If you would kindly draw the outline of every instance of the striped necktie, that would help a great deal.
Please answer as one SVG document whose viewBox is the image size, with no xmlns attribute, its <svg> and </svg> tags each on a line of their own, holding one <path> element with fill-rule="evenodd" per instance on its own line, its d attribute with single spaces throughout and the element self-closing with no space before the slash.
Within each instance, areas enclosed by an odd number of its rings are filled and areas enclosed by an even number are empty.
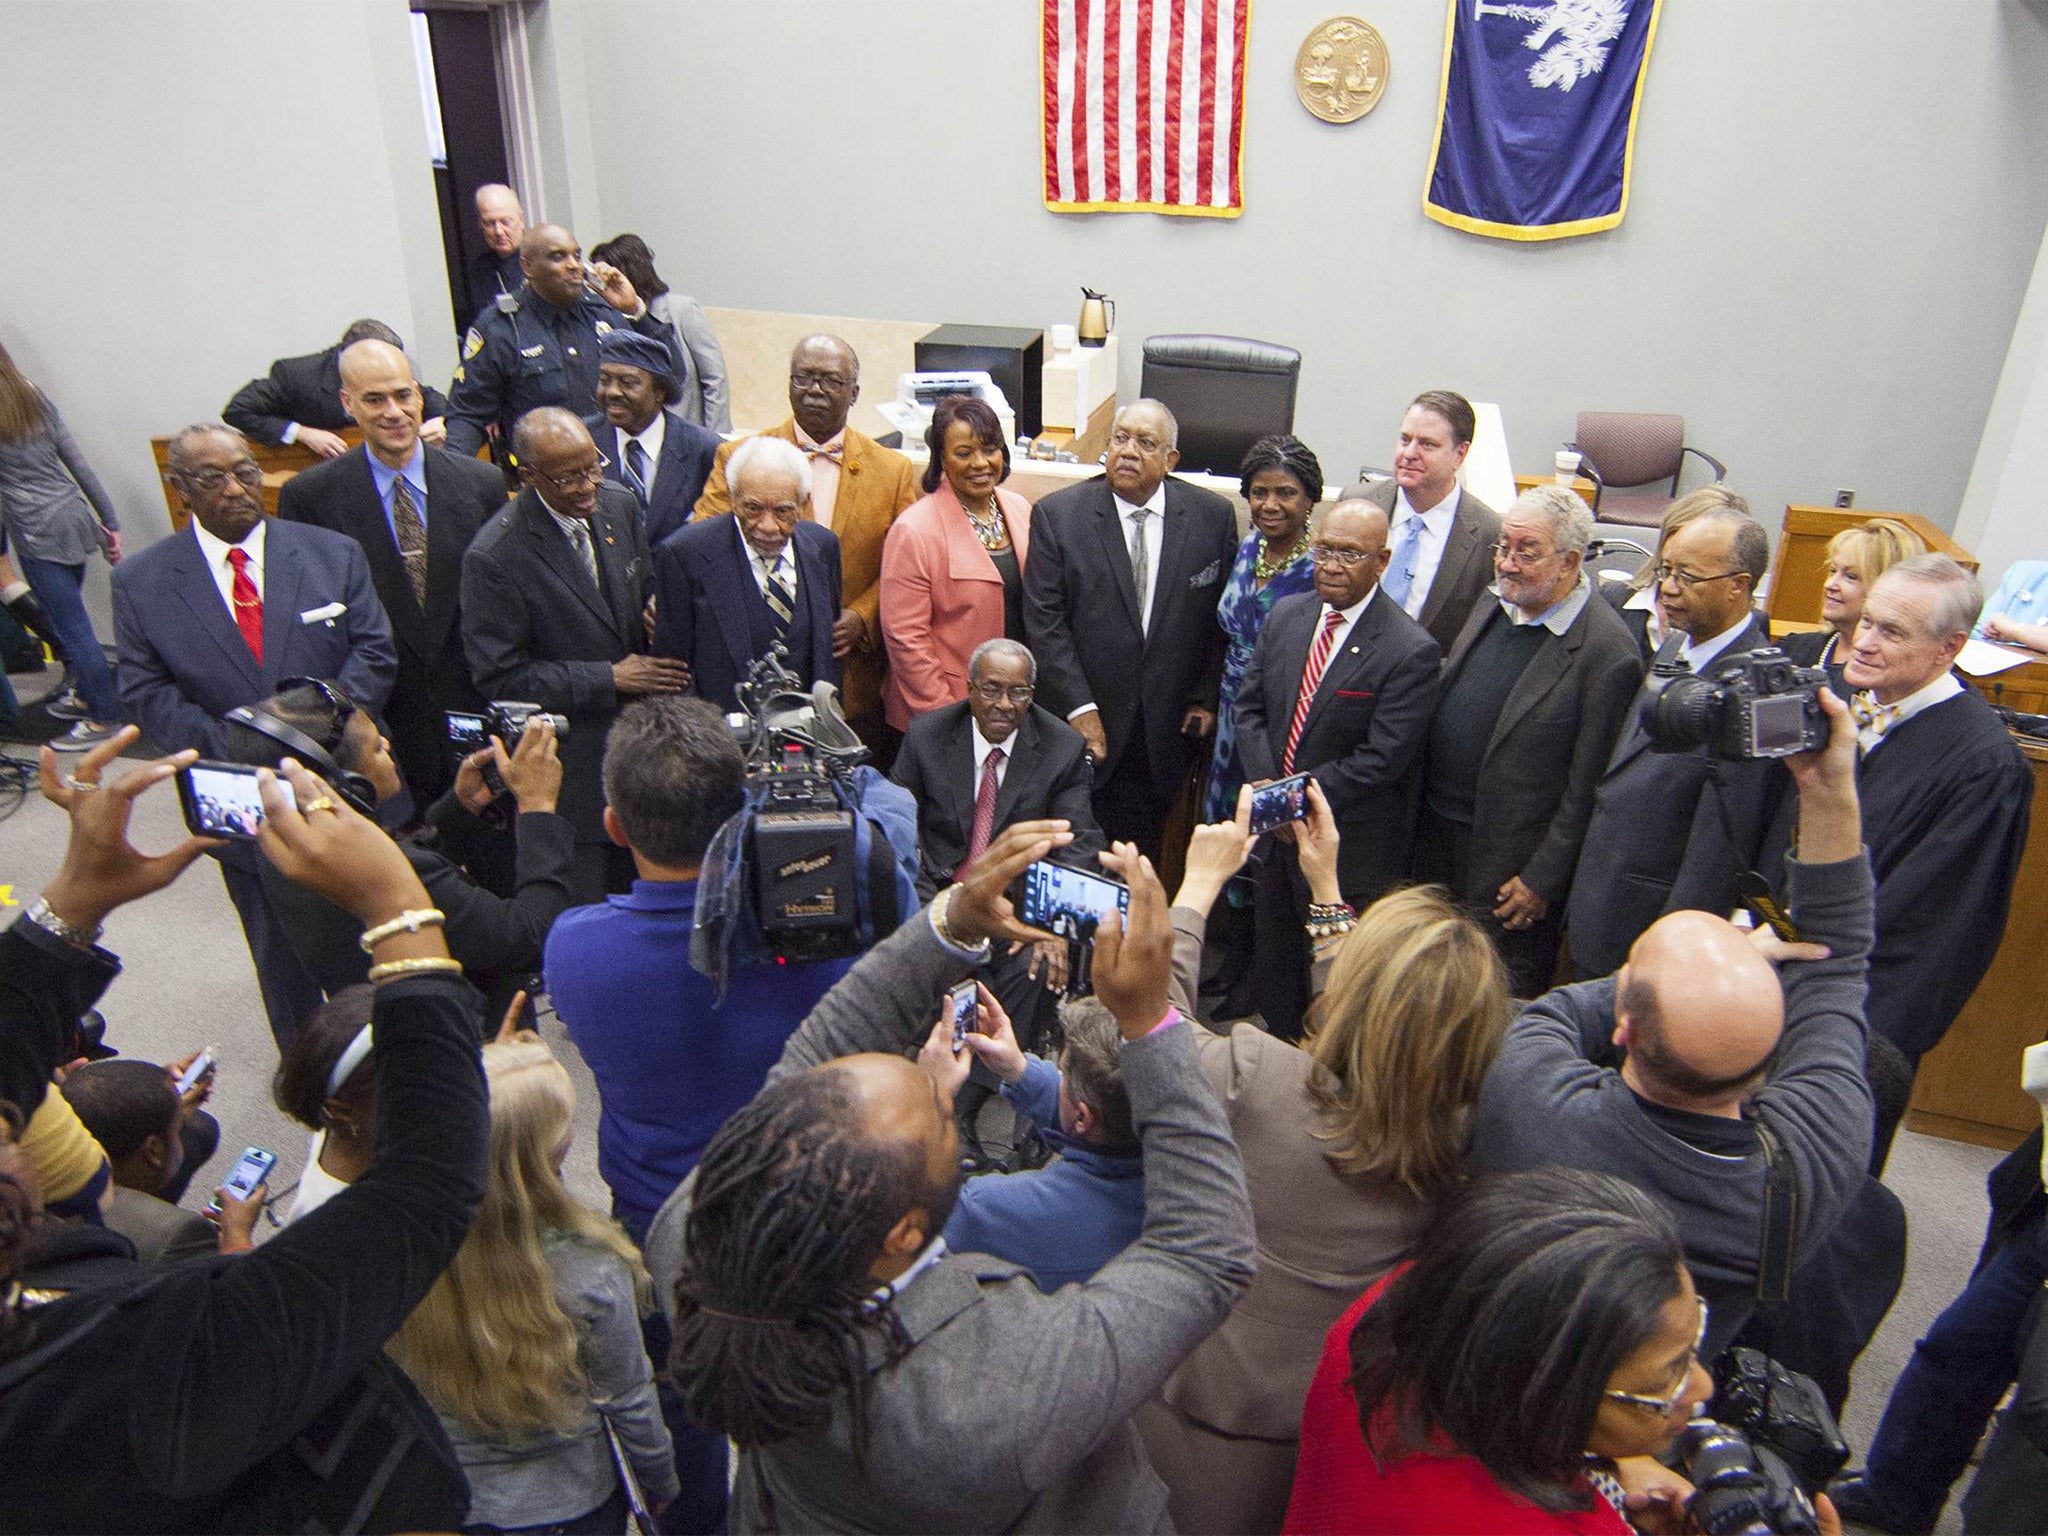
<svg viewBox="0 0 2048 1536">
<path fill-rule="evenodd" d="M 396 542 L 410 587 L 417 603 L 424 610 L 426 596 L 428 551 L 427 532 L 408 480 L 402 474 L 393 481 L 392 520 Z"/>
<path fill-rule="evenodd" d="M 648 507 L 651 493 L 646 480 L 646 454 L 638 438 L 627 438 L 623 455 L 623 468 L 627 483 L 638 499 L 643 510 Z"/>
<path fill-rule="evenodd" d="M 1331 608 L 1326 617 L 1324 625 L 1311 648 L 1303 674 L 1280 767 L 1281 776 L 1292 774 L 1295 755 L 1316 693 L 1334 648 L 1336 635 L 1343 622 L 1343 612 Z"/>
<path fill-rule="evenodd" d="M 767 566 L 763 596 L 770 613 L 775 643 L 785 643 L 794 614 L 795 595 L 782 576 L 782 557 L 778 556 L 775 562 Z"/>
</svg>

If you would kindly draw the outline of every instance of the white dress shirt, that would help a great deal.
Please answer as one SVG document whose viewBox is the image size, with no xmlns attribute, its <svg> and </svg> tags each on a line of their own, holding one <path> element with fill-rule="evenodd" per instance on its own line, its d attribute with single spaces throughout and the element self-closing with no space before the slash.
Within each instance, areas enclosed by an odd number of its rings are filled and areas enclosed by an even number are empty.
<svg viewBox="0 0 2048 1536">
<path fill-rule="evenodd" d="M 1529 616 L 1503 598 L 1500 604 L 1510 623 L 1519 626 L 1542 626 L 1561 638 L 1567 633 L 1593 595 L 1589 579 L 1582 573 L 1576 586 L 1564 597 L 1540 614 Z M 1491 589 L 1498 599 L 1499 595 L 1497 586 Z"/>
<path fill-rule="evenodd" d="M 832 527 L 837 491 L 841 476 L 841 463 L 828 458 L 817 457 L 809 459 L 812 480 L 811 501 L 813 520 L 821 526 L 828 528 Z M 819 443 L 810 438 L 801 426 L 793 423 L 794 438 L 797 447 L 807 455 L 828 450 L 844 454 L 845 428 L 823 443 Z"/>
<path fill-rule="evenodd" d="M 1142 523 L 1142 535 L 1145 541 L 1147 576 L 1146 589 L 1139 594 L 1141 631 L 1147 633 L 1159 576 L 1165 512 L 1164 480 L 1141 506 L 1149 513 Z M 1128 551 L 1131 541 L 1131 515 L 1139 509 L 1139 504 L 1129 503 L 1113 492 L 1113 501 L 1119 521 L 1120 541 Z"/>
<path fill-rule="evenodd" d="M 232 592 L 234 570 L 227 557 L 231 548 L 239 547 L 248 553 L 246 573 L 253 584 L 260 602 L 264 594 L 264 568 L 267 518 L 260 518 L 238 546 L 231 546 L 210 533 L 194 519 L 191 524 L 219 594 L 232 620 L 235 614 Z"/>
<path fill-rule="evenodd" d="M 1734 626 L 1704 641 L 1694 641 L 1689 638 L 1679 651 L 1679 658 L 1687 663 L 1694 673 L 1702 673 L 1751 623 L 1751 615 L 1746 611 Z"/>
<path fill-rule="evenodd" d="M 1336 630 L 1323 676 L 1329 676 L 1329 664 L 1341 650 L 1358 619 L 1380 589 L 1376 582 L 1365 596 L 1349 608 L 1341 610 L 1343 621 Z M 1318 611 L 1315 630 L 1311 632 L 1310 648 L 1313 652 L 1315 642 L 1333 609 L 1326 601 Z"/>
<path fill-rule="evenodd" d="M 996 767 L 995 778 L 999 790 L 1013 759 L 1016 740 L 1015 730 L 1000 744 L 989 742 L 982 734 L 977 723 L 970 717 L 973 764 L 973 778 L 970 787 L 970 798 L 978 794 L 986 762 L 990 752 L 1001 746 L 1004 756 Z"/>
<path fill-rule="evenodd" d="M 646 460 L 642 480 L 650 496 L 654 487 L 660 457 L 665 438 L 666 410 L 659 410 L 649 426 L 637 436 L 626 432 L 623 428 L 616 428 L 617 456 L 623 482 L 624 467 L 628 462 L 625 445 L 630 441 L 639 441 Z"/>
<path fill-rule="evenodd" d="M 1416 549 L 1407 601 L 1403 606 L 1410 617 L 1419 619 L 1440 564 L 1459 503 L 1461 488 L 1454 482 L 1451 491 L 1435 507 L 1419 512 L 1409 500 L 1405 490 L 1397 490 L 1393 521 L 1388 534 L 1388 549 L 1397 548 L 1411 518 L 1421 518 L 1422 532 Z"/>
<path fill-rule="evenodd" d="M 732 521 L 739 536 L 742 552 L 759 591 L 765 602 L 769 575 L 772 571 L 780 578 L 785 589 L 793 596 L 798 592 L 797 570 L 793 557 L 794 538 L 787 542 L 773 561 L 763 556 L 747 542 L 736 515 Z"/>
</svg>

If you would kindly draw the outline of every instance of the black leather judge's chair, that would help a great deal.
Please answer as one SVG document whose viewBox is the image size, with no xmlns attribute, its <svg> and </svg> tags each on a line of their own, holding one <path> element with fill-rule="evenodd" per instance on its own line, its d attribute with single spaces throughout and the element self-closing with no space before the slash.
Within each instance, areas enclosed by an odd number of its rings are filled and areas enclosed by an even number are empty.
<svg viewBox="0 0 2048 1536">
<path fill-rule="evenodd" d="M 1160 401 L 1172 411 L 1179 425 L 1179 469 L 1236 477 L 1246 452 L 1259 437 L 1291 431 L 1302 355 L 1295 349 L 1247 338 L 1200 335 L 1153 335 L 1144 342 L 1141 394 Z"/>
</svg>

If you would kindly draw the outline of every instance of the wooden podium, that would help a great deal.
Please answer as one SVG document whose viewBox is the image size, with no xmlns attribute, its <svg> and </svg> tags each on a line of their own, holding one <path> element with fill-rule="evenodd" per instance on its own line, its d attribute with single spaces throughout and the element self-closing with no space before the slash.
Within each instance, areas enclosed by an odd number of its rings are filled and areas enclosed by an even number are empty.
<svg viewBox="0 0 2048 1536">
<path fill-rule="evenodd" d="M 1767 611 L 1774 635 L 1793 630 L 1817 628 L 1821 623 L 1827 544 L 1839 532 L 1880 517 L 1896 521 L 1916 532 L 1931 552 L 1949 555 L 1973 573 L 1979 569 L 1976 557 L 1926 519 L 1916 514 L 1787 504 L 1771 566 Z"/>
</svg>

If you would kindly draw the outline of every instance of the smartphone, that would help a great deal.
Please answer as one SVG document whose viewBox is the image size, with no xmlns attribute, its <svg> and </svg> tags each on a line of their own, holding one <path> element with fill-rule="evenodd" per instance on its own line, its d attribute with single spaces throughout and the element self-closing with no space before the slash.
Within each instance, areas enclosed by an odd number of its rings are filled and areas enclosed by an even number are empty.
<svg viewBox="0 0 2048 1536">
<path fill-rule="evenodd" d="M 1800 934 L 1785 908 L 1777 901 L 1768 882 L 1754 872 L 1746 871 L 1739 877 L 1738 892 L 1742 901 L 1758 922 L 1771 928 L 1779 939 L 1788 943 L 1802 942 Z"/>
<path fill-rule="evenodd" d="M 952 1050 L 957 1055 L 965 1049 L 965 1036 L 976 1028 L 978 1000 L 978 987 L 976 981 L 970 978 L 953 987 L 948 994 L 950 1015 L 952 1026 Z"/>
<path fill-rule="evenodd" d="M 207 1047 L 175 1081 L 175 1091 L 181 1098 L 195 1087 L 213 1066 L 216 1059 L 216 1047 Z"/>
<path fill-rule="evenodd" d="M 1042 860 L 1026 867 L 1021 914 L 1023 921 L 1066 940 L 1068 949 L 1067 995 L 1084 996 L 1092 990 L 1093 938 L 1100 919 L 1112 912 L 1128 913 L 1129 888 L 1110 878 Z"/>
<path fill-rule="evenodd" d="M 277 1159 L 275 1154 L 259 1147 L 251 1146 L 246 1148 L 229 1174 L 219 1185 L 237 1198 L 246 1200 L 265 1182 Z"/>
<path fill-rule="evenodd" d="M 260 769 L 245 765 L 200 761 L 179 770 L 176 777 L 185 823 L 191 832 L 204 836 L 253 841 L 263 823 L 264 811 L 256 777 Z M 296 804 L 291 784 L 280 776 L 276 781 L 290 803 Z"/>
<path fill-rule="evenodd" d="M 1253 790 L 1250 806 L 1250 832 L 1255 836 L 1270 832 L 1288 822 L 1306 819 L 1308 812 L 1307 789 L 1309 778 L 1308 774 L 1297 774 Z"/>
<path fill-rule="evenodd" d="M 487 749 L 490 744 L 486 719 L 482 714 L 446 710 L 444 714 L 447 739 L 451 753 L 458 762 L 476 752 Z M 484 761 L 481 771 L 485 785 L 494 797 L 503 796 L 508 789 L 493 757 Z"/>
</svg>

